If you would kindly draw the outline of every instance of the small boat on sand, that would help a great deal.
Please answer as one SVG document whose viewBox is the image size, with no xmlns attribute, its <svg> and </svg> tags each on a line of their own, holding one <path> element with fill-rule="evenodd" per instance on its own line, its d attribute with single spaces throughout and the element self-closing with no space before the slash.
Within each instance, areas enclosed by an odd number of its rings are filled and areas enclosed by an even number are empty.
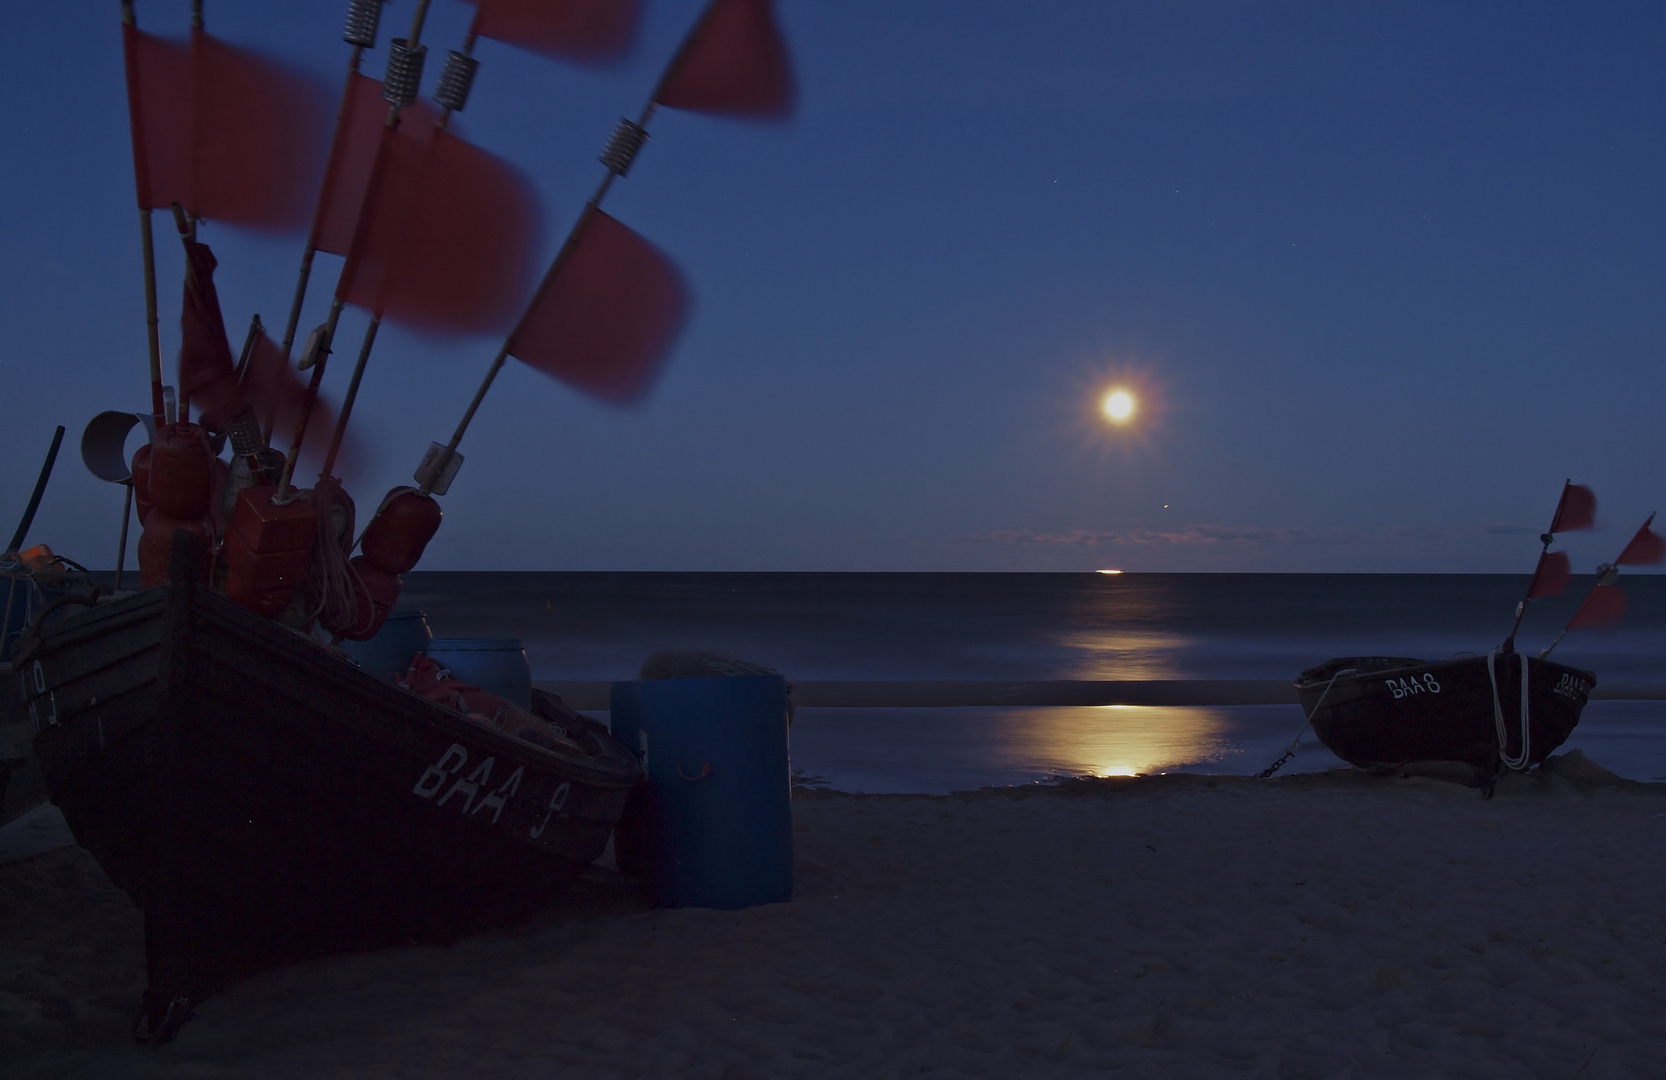
<svg viewBox="0 0 1666 1080">
<path fill-rule="evenodd" d="M 1540 763 L 1570 737 L 1597 679 L 1593 673 L 1510 651 L 1434 662 L 1402 657 L 1341 657 L 1304 671 L 1295 683 L 1315 734 L 1337 756 L 1361 768 L 1392 768 L 1412 762 L 1437 761 L 1467 763 L 1483 778 L 1494 776 L 1502 765 L 1521 770 Z"/>
<path fill-rule="evenodd" d="M 114 599 L 81 598 L 60 618 L 44 620 L 20 645 L 14 670 L 47 791 L 81 844 L 144 911 L 149 981 L 137 1035 L 164 1039 L 187 1018 L 194 1003 L 258 971 L 333 952 L 364 950 L 416 942 L 445 943 L 478 929 L 514 922 L 559 899 L 584 866 L 600 856 L 639 771 L 637 760 L 602 727 L 542 694 L 532 709 L 550 728 L 537 743 L 371 675 L 320 643 L 248 611 L 201 585 L 182 532 L 170 583 Z"/>
<path fill-rule="evenodd" d="M 1518 652 L 1514 643 L 1529 601 L 1562 592 L 1571 573 L 1567 554 L 1549 551 L 1557 532 L 1592 527 L 1597 502 L 1588 488 L 1566 482 L 1525 597 L 1516 607 L 1515 624 L 1501 646 L 1484 655 L 1460 655 L 1442 662 L 1388 656 L 1338 657 L 1302 672 L 1295 684 L 1312 730 L 1334 754 L 1360 768 L 1390 769 L 1423 762 L 1460 763 L 1471 767 L 1475 782 L 1490 797 L 1494 779 L 1505 770 L 1523 771 L 1541 763 L 1569 738 L 1598 679 L 1592 672 L 1549 661 L 1548 656 L 1569 630 L 1613 621 L 1623 616 L 1625 595 L 1615 586 L 1619 565 L 1657 564 L 1666 559 L 1666 539 L 1651 531 L 1652 513 L 1613 563 L 1599 566 L 1596 583 L 1555 640 L 1535 657 Z M 1289 752 L 1264 775 L 1269 775 L 1291 756 Z"/>
</svg>

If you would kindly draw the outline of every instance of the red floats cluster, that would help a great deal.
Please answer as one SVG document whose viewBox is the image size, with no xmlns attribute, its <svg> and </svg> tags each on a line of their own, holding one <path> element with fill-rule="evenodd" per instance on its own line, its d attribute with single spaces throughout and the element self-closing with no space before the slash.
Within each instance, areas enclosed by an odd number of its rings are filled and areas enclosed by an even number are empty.
<svg viewBox="0 0 1666 1080">
<path fill-rule="evenodd" d="M 272 501 L 277 488 L 264 485 L 241 489 L 228 527 L 222 553 L 227 567 L 226 596 L 235 602 L 262 615 L 275 615 L 287 608 L 296 587 L 306 579 L 318 533 L 317 513 L 310 503 L 298 497 L 282 504 Z"/>
</svg>

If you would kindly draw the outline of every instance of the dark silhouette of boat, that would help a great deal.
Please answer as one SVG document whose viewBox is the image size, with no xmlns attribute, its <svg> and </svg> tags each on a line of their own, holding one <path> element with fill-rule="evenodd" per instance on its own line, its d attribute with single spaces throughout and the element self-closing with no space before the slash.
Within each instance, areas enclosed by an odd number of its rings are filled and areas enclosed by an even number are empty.
<svg viewBox="0 0 1666 1080">
<path fill-rule="evenodd" d="M 1458 762 L 1470 765 L 1483 788 L 1506 768 L 1522 770 L 1540 763 L 1569 737 L 1596 682 L 1595 674 L 1503 648 L 1492 653 L 1434 662 L 1402 657 L 1342 657 L 1302 672 L 1295 684 L 1315 734 L 1334 754 L 1356 766 L 1373 769 L 1397 768 L 1413 762 Z"/>
<path fill-rule="evenodd" d="M 22 640 L 14 668 L 47 790 L 81 844 L 144 911 L 149 981 L 135 1034 L 166 1039 L 203 998 L 260 970 L 330 953 L 454 940 L 463 934 L 524 919 L 559 899 L 581 869 L 601 854 L 640 770 L 635 758 L 601 726 L 542 694 L 533 710 L 562 731 L 556 748 L 535 745 L 370 675 L 312 639 L 243 609 L 200 584 L 203 550 L 177 533 L 168 584 L 117 598 L 69 600 Z"/>
</svg>

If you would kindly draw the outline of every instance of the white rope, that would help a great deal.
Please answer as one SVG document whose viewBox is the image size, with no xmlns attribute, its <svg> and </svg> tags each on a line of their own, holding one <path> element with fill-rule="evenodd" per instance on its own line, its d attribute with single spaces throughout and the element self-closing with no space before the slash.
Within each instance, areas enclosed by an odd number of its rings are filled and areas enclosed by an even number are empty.
<svg viewBox="0 0 1666 1080">
<path fill-rule="evenodd" d="M 1500 699 L 1494 661 L 1499 652 L 1495 650 L 1488 655 L 1487 665 L 1492 692 L 1495 718 L 1495 729 L 1499 746 L 1499 756 L 1504 766 L 1514 771 L 1523 771 L 1527 768 L 1531 753 L 1529 714 L 1529 660 L 1525 654 L 1520 654 L 1521 664 L 1520 697 L 1520 749 L 1518 755 L 1512 756 L 1508 753 L 1508 733 Z"/>
</svg>

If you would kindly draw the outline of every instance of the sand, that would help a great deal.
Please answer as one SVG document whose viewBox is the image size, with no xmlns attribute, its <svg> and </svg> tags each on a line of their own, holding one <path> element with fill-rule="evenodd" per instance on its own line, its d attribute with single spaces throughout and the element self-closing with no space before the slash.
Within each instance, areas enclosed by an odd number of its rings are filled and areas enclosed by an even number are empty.
<svg viewBox="0 0 1666 1080">
<path fill-rule="evenodd" d="M 1525 1076 L 1666 1076 L 1666 786 L 1618 781 L 1576 761 L 1555 776 L 1508 777 L 1492 801 L 1444 780 L 1335 773 L 1263 781 L 1187 776 L 1084 782 L 946 796 L 854 796 L 800 791 L 794 805 L 799 884 L 794 902 L 735 912 L 649 909 L 616 874 L 594 870 L 578 896 L 528 929 L 473 938 L 456 946 L 343 957 L 267 974 L 205 1003 L 174 1043 L 155 1051 L 130 1045 L 125 1031 L 144 976 L 140 917 L 77 847 L 0 866 L 0 1073 L 9 1076 L 466 1077 L 1079 1076 L 1111 1071 L 1148 1077 Z"/>
</svg>

